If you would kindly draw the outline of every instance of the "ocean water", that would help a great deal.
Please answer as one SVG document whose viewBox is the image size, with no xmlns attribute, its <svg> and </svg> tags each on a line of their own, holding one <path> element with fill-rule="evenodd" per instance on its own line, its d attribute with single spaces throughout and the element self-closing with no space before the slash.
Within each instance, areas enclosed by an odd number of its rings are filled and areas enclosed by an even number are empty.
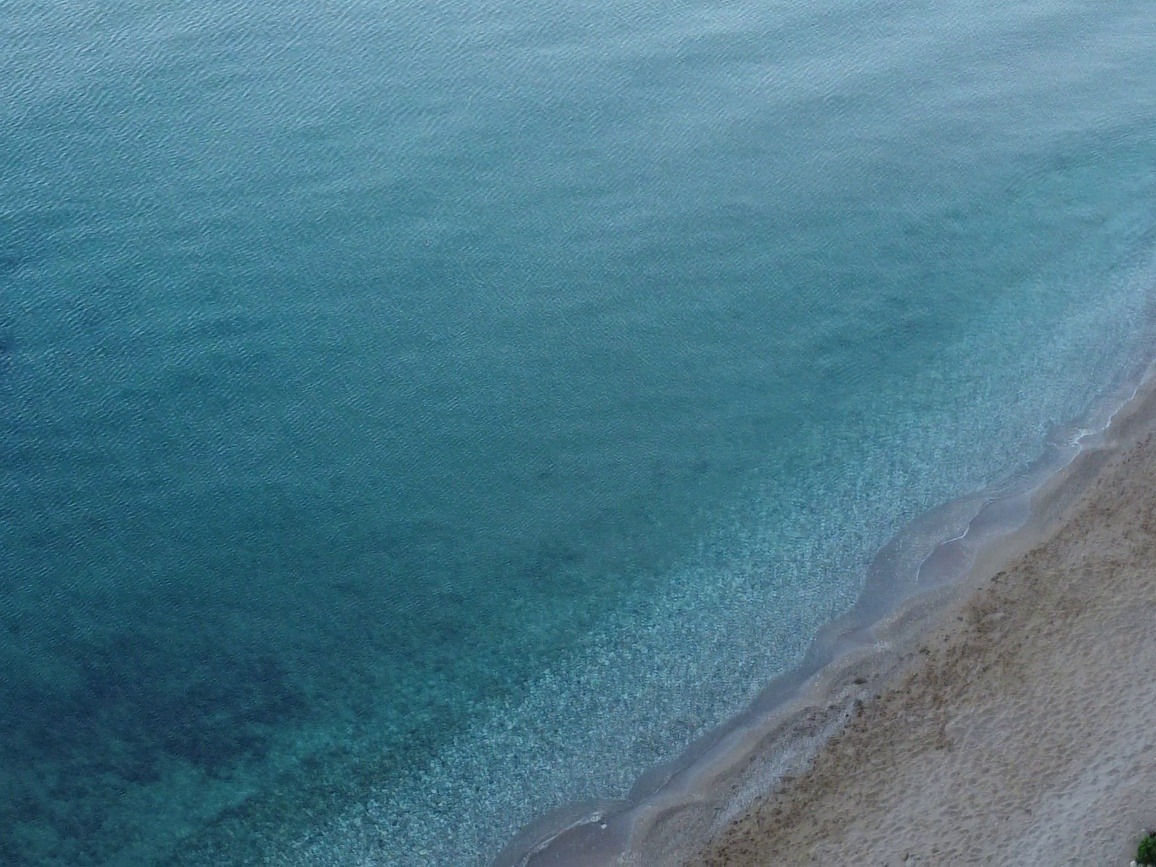
<svg viewBox="0 0 1156 867">
<path fill-rule="evenodd" d="M 641 773 L 743 708 L 763 683 L 797 663 L 815 631 L 857 600 L 872 555 L 921 512 L 1014 475 L 1149 351 L 1156 237 L 1156 7 L 1147 0 L 711 2 L 462 0 L 159 4 L 146 0 L 0 0 L 0 862 L 11 864 L 483 864 L 534 816 L 579 799 L 620 797 Z"/>
</svg>

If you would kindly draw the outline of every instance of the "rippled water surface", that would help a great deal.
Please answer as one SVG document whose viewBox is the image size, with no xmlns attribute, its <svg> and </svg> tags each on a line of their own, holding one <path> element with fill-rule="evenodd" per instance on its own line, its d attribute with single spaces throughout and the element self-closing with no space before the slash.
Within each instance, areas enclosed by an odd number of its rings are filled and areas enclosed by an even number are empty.
<svg viewBox="0 0 1156 867">
<path fill-rule="evenodd" d="M 621 795 L 639 773 L 743 707 L 760 685 L 797 661 L 814 631 L 855 601 L 873 553 L 920 512 L 1014 473 L 1146 351 L 1156 234 L 1156 8 L 1148 0 L 704 2 L 482 0 L 156 3 L 149 0 L 0 1 L 0 862 L 42 865 L 174 863 L 453 864 L 484 862 L 533 816 L 579 798 Z"/>
</svg>

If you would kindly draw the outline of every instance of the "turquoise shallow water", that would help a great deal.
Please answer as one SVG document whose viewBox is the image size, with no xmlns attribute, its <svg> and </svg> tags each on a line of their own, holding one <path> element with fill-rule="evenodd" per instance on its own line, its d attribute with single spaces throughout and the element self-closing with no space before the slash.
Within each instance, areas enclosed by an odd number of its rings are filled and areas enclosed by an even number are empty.
<svg viewBox="0 0 1156 867">
<path fill-rule="evenodd" d="M 578 798 L 622 795 L 637 775 L 743 707 L 760 685 L 798 660 L 813 632 L 856 600 L 870 557 L 907 522 L 938 504 L 1014 474 L 1146 351 L 1156 242 L 1156 11 L 1149 2 L 625 3 L 293 3 L 15 2 L 0 6 L 0 783 L 0 860 L 15 864 L 260 863 L 472 863 L 486 860 L 532 816 Z"/>
</svg>

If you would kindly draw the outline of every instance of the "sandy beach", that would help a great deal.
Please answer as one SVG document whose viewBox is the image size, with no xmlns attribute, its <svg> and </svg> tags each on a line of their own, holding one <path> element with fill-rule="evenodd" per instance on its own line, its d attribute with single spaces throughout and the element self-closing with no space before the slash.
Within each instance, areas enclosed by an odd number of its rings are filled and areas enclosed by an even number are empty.
<svg viewBox="0 0 1156 867">
<path fill-rule="evenodd" d="M 810 766 L 738 811 L 716 801 L 714 832 L 705 848 L 695 851 L 686 837 L 665 851 L 689 863 L 714 865 L 843 864 L 1128 864 L 1144 829 L 1156 825 L 1156 524 L 1156 450 L 1150 393 L 1112 433 L 1113 441 L 1042 494 L 1035 527 L 1019 535 L 1018 550 L 988 562 L 918 636 L 894 671 L 852 710 L 850 721 L 822 747 Z"/>
</svg>

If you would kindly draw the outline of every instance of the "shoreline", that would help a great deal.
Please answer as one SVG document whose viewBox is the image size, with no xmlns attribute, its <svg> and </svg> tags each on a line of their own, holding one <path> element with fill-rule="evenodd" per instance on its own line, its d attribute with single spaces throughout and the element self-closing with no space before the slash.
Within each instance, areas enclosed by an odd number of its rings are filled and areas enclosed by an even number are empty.
<svg viewBox="0 0 1156 867">
<path fill-rule="evenodd" d="M 1134 367 L 1088 414 L 1084 427 L 1073 425 L 1052 432 L 1042 455 L 1009 480 L 945 504 L 916 519 L 881 550 L 870 567 L 864 591 L 852 609 L 819 631 L 800 666 L 774 679 L 745 711 L 699 739 L 680 756 L 641 775 L 625 801 L 577 804 L 544 816 L 522 830 L 496 858 L 497 865 L 699 863 L 711 849 L 710 863 L 763 863 L 756 853 L 744 861 L 720 839 L 755 820 L 759 807 L 788 794 L 858 721 L 864 712 L 923 662 L 926 639 L 959 620 L 996 574 L 1061 531 L 1092 485 L 1136 447 L 1139 436 L 1156 428 L 1156 378 L 1151 364 L 1141 373 Z"/>
<path fill-rule="evenodd" d="M 1130 863 L 1138 841 L 1156 816 L 1156 739 L 1150 732 L 1156 712 L 1156 687 L 1150 679 L 1156 651 L 1151 629 L 1156 603 L 1156 388 L 1149 380 L 1102 445 L 1040 493 L 1031 528 L 1001 551 L 993 551 L 936 617 L 908 637 L 901 664 L 821 748 L 797 777 L 781 780 L 696 839 L 682 834 L 681 849 L 666 849 L 681 862 L 712 865 L 831 863 Z M 655 826 L 647 841 L 652 852 L 678 836 Z"/>
</svg>

